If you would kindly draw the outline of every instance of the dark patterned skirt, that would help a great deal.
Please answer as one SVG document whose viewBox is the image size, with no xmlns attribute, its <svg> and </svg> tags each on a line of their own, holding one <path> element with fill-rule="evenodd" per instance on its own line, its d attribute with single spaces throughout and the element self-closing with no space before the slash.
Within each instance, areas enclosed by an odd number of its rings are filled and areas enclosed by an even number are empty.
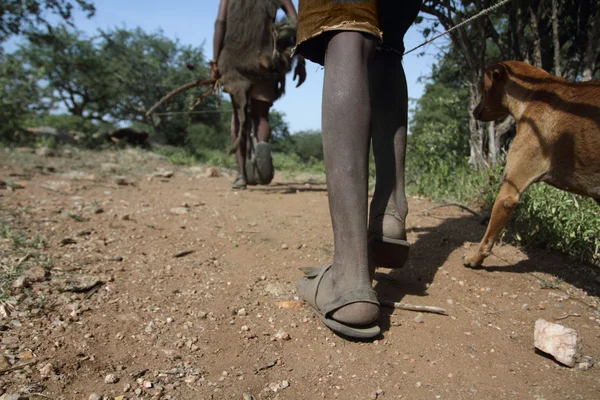
<svg viewBox="0 0 600 400">
<path fill-rule="evenodd" d="M 403 39 L 406 32 L 417 16 L 422 0 L 299 0 L 298 44 L 295 51 L 313 62 L 323 65 L 328 40 L 338 31 L 355 31 L 374 36 L 380 41 L 380 49 L 386 49 L 402 54 L 404 50 Z"/>
</svg>

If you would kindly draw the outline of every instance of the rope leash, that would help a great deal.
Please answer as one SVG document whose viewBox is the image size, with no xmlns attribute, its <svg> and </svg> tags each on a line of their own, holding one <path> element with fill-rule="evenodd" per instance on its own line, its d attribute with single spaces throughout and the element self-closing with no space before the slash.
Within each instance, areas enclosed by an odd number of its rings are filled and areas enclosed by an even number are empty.
<svg viewBox="0 0 600 400">
<path fill-rule="evenodd" d="M 477 14 L 465 20 L 451 28 L 440 34 L 409 50 L 404 52 L 404 56 L 428 44 L 445 35 L 450 33 L 459 28 L 485 15 L 486 15 L 502 6 L 511 0 L 501 0 L 500 2 L 488 8 L 483 10 Z"/>
</svg>

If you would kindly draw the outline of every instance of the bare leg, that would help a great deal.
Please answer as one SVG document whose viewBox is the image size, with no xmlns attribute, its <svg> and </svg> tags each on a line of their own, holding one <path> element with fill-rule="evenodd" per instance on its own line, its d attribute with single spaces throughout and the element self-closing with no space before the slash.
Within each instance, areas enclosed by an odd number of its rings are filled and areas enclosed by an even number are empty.
<svg viewBox="0 0 600 400">
<path fill-rule="evenodd" d="M 251 111 L 254 129 L 255 134 L 258 142 L 268 142 L 270 138 L 271 133 L 271 129 L 269 121 L 269 113 L 271 105 L 270 103 L 261 100 L 251 99 Z"/>
<path fill-rule="evenodd" d="M 372 287 L 368 266 L 366 222 L 367 218 L 368 162 L 371 114 L 368 70 L 375 51 L 376 40 L 357 32 L 340 32 L 331 38 L 326 51 L 322 117 L 324 156 L 328 188 L 329 203 L 334 235 L 334 260 L 328 276 L 324 277 L 317 293 L 317 305 L 321 307 L 347 291 Z M 358 302 L 341 307 L 331 316 L 337 321 L 350 324 L 368 324 L 378 319 L 379 309 L 375 304 Z M 298 287 L 300 295 L 305 299 L 309 296 L 306 282 L 300 281 Z"/>
<path fill-rule="evenodd" d="M 408 211 L 408 207 L 405 192 L 405 158 L 408 111 L 408 97 L 406 80 L 403 69 L 401 56 L 392 52 L 384 51 L 377 53 L 371 73 L 372 116 L 372 137 L 376 168 L 376 183 L 374 196 L 370 208 L 370 230 L 389 238 L 406 240 L 405 226 L 404 222 Z M 380 259 L 387 255 L 375 255 Z M 395 268 L 403 265 L 394 265 Z M 392 265 L 382 265 L 388 267 Z"/>
<path fill-rule="evenodd" d="M 235 154 L 238 168 L 238 176 L 242 176 L 246 179 L 245 165 L 246 153 L 246 144 L 244 140 L 240 141 L 240 142 Z M 240 123 L 236 112 L 232 112 L 231 129 L 231 133 L 232 143 L 236 142 L 238 135 Z M 232 99 L 232 105 L 235 110 L 238 107 Z"/>
</svg>

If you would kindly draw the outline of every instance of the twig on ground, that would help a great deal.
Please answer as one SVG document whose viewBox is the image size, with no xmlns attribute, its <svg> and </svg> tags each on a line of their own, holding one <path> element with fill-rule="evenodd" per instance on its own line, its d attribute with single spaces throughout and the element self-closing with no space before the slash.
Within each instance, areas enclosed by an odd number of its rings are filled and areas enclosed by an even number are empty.
<svg viewBox="0 0 600 400">
<path fill-rule="evenodd" d="M 414 305 L 401 302 L 395 302 L 384 300 L 380 300 L 380 304 L 385 307 L 393 308 L 403 310 L 432 313 L 444 315 L 448 315 L 447 311 L 441 308 L 432 306 L 428 306 Z"/>
<path fill-rule="evenodd" d="M 47 399 L 54 400 L 54 398 L 50 397 L 40 393 L 28 393 L 27 396 L 31 396 L 44 398 Z"/>
<path fill-rule="evenodd" d="M 564 315 L 560 317 L 555 317 L 555 320 L 562 320 L 566 319 L 570 317 L 580 317 L 581 315 L 577 313 L 570 313 L 565 315 Z"/>
<path fill-rule="evenodd" d="M 1 370 L 0 371 L 0 376 L 7 374 L 14 371 L 22 369 L 28 366 L 34 365 L 40 361 L 40 359 L 35 359 L 31 361 L 26 363 L 14 366 Z"/>
<path fill-rule="evenodd" d="M 178 258 L 186 256 L 190 254 L 194 253 L 194 250 L 185 250 L 180 252 L 179 252 L 173 255 L 175 256 L 172 257 L 177 258 Z"/>
<path fill-rule="evenodd" d="M 31 253 L 28 253 L 18 261 L 17 266 L 17 267 L 19 266 L 28 259 L 31 255 Z"/>
<path fill-rule="evenodd" d="M 462 204 L 455 202 L 447 202 L 449 203 L 440 204 L 426 209 L 420 212 L 423 214 L 427 214 L 431 211 L 440 208 L 444 207 L 453 206 L 460 208 L 466 211 L 479 218 L 483 218 L 483 216 L 477 212 L 466 206 Z"/>
<path fill-rule="evenodd" d="M 41 184 L 40 187 L 42 188 L 56 192 L 57 192 L 59 191 L 55 188 L 51 186 L 43 184 Z"/>
</svg>

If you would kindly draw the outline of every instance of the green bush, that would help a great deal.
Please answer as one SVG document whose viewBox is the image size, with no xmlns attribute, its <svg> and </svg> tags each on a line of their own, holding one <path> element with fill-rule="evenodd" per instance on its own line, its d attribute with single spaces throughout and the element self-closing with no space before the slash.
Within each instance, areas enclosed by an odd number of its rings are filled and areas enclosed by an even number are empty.
<svg viewBox="0 0 600 400">
<path fill-rule="evenodd" d="M 511 236 L 516 240 L 526 244 L 546 247 L 560 251 L 570 255 L 581 261 L 589 261 L 600 266 L 600 209 L 594 200 L 569 193 L 545 184 L 536 184 L 526 190 L 522 197 L 511 223 L 514 229 Z"/>
</svg>

